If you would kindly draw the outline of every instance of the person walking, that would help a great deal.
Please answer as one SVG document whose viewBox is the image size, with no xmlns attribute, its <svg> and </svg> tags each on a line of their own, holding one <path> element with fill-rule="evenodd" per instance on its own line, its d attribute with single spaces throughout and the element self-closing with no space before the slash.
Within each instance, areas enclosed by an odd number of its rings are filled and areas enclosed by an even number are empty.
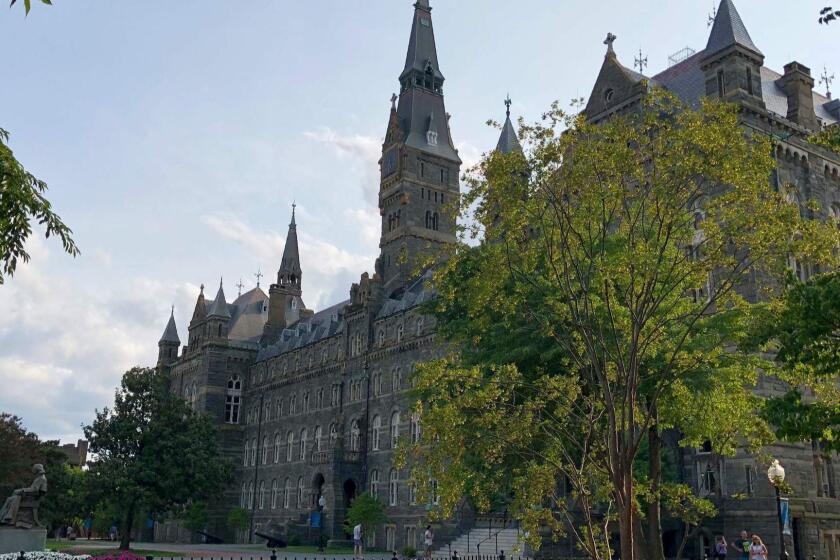
<svg viewBox="0 0 840 560">
<path fill-rule="evenodd" d="M 758 535 L 752 535 L 752 542 L 749 551 L 749 560 L 768 560 L 768 551 L 761 539 Z"/>
<path fill-rule="evenodd" d="M 427 560 L 431 559 L 432 555 L 433 533 L 431 525 L 427 525 L 426 529 L 424 533 L 424 541 L 425 553 L 424 555 Z"/>
<path fill-rule="evenodd" d="M 355 560 L 363 560 L 362 531 L 362 524 L 360 523 L 355 525 L 353 529 L 354 556 Z"/>
<path fill-rule="evenodd" d="M 746 530 L 742 530 L 739 538 L 735 539 L 731 544 L 732 548 L 739 552 L 741 560 L 749 560 L 751 541 Z"/>
<path fill-rule="evenodd" d="M 724 535 L 718 535 L 716 539 L 714 550 L 714 557 L 718 560 L 725 560 L 727 555 L 727 544 Z"/>
</svg>

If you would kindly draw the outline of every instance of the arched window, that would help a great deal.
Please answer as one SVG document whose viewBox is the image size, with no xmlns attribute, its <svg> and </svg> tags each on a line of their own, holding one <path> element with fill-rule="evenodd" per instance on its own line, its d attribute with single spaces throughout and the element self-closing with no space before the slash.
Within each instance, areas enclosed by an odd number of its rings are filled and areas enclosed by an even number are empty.
<svg viewBox="0 0 840 560">
<path fill-rule="evenodd" d="M 254 505 L 254 499 L 253 501 L 254 493 L 254 489 L 253 482 L 249 482 L 248 487 L 247 508 L 249 509 L 253 509 Z"/>
<path fill-rule="evenodd" d="M 283 399 L 278 399 L 276 409 L 277 407 L 276 416 L 278 419 L 282 417 L 284 409 L 283 404 Z"/>
<path fill-rule="evenodd" d="M 353 420 L 351 424 L 350 437 L 350 451 L 359 451 L 360 441 L 360 431 L 359 424 L 358 420 Z"/>
<path fill-rule="evenodd" d="M 245 508 L 247 507 L 247 483 L 243 482 L 242 485 L 241 490 L 240 503 L 240 507 Z"/>
<path fill-rule="evenodd" d="M 378 331 L 378 343 L 381 348 L 385 345 L 385 329 L 383 328 Z"/>
<path fill-rule="evenodd" d="M 269 449 L 270 447 L 268 436 L 264 436 L 262 442 L 262 464 L 264 465 L 268 464 Z"/>
<path fill-rule="evenodd" d="M 247 467 L 249 465 L 250 453 L 250 442 L 247 440 L 245 440 L 244 451 L 244 459 L 243 466 Z"/>
<path fill-rule="evenodd" d="M 300 433 L 300 444 L 299 461 L 306 461 L 306 451 L 308 434 L 306 428 L 303 428 Z"/>
<path fill-rule="evenodd" d="M 439 216 L 437 212 L 435 212 L 432 217 L 432 229 L 436 231 L 439 229 Z"/>
<path fill-rule="evenodd" d="M 371 471 L 369 489 L 370 493 L 374 498 L 378 498 L 378 493 L 379 475 L 378 470 L 375 469 Z"/>
<path fill-rule="evenodd" d="M 297 509 L 304 509 L 304 481 L 303 477 L 299 477 L 298 481 L 297 492 Z"/>
<path fill-rule="evenodd" d="M 306 391 L 303 396 L 303 412 L 309 412 L 310 408 L 309 406 L 310 404 L 310 396 L 308 391 Z"/>
<path fill-rule="evenodd" d="M 193 382 L 191 388 L 190 405 L 193 410 L 197 410 L 197 403 L 198 399 L 196 382 Z"/>
<path fill-rule="evenodd" d="M 284 482 L 283 499 L 283 509 L 289 509 L 291 496 L 291 480 L 287 477 Z"/>
<path fill-rule="evenodd" d="M 268 423 L 271 419 L 271 400 L 269 399 L 265 402 L 264 409 L 264 416 L 263 420 Z"/>
<path fill-rule="evenodd" d="M 399 434 L 399 430 L 400 416 L 399 412 L 393 413 L 391 419 L 390 428 L 391 448 L 398 448 Z"/>
<path fill-rule="evenodd" d="M 287 433 L 287 439 L 286 444 L 287 442 L 286 461 L 290 463 L 293 459 L 294 435 L 291 431 Z"/>
<path fill-rule="evenodd" d="M 401 390 L 402 384 L 401 371 L 399 367 L 396 367 L 393 373 L 392 380 L 392 391 L 395 393 Z"/>
<path fill-rule="evenodd" d="M 423 322 L 423 317 L 418 317 L 416 323 L 416 336 L 421 336 L 423 331 L 424 321 Z"/>
<path fill-rule="evenodd" d="M 255 437 L 252 441 L 251 466 L 255 466 L 257 462 L 258 456 L 258 443 L 256 438 Z"/>
<path fill-rule="evenodd" d="M 314 434 L 314 445 L 315 451 L 320 452 L 321 450 L 322 429 L 320 425 L 315 427 Z"/>
<path fill-rule="evenodd" d="M 414 444 L 419 443 L 421 431 L 419 414 L 415 412 L 412 414 L 410 427 L 411 433 L 411 442 Z"/>
<path fill-rule="evenodd" d="M 274 463 L 279 463 L 281 457 L 282 443 L 282 439 L 279 433 L 275 433 L 274 440 Z"/>
<path fill-rule="evenodd" d="M 294 415 L 296 412 L 296 404 L 297 400 L 296 395 L 292 395 L 290 398 L 289 413 L 290 415 Z"/>
<path fill-rule="evenodd" d="M 235 376 L 228 379 L 225 398 L 225 422 L 229 424 L 238 424 L 241 405 L 242 384 L 239 376 Z"/>
<path fill-rule="evenodd" d="M 272 482 L 271 507 L 272 510 L 277 508 L 278 504 L 279 492 L 279 485 L 277 480 L 273 478 Z"/>
<path fill-rule="evenodd" d="M 337 438 L 337 425 L 334 423 L 332 423 L 329 428 L 329 438 L 330 446 L 334 446 L 336 442 Z"/>
<path fill-rule="evenodd" d="M 259 509 L 264 509 L 265 505 L 265 482 L 260 480 L 259 485 L 258 495 Z"/>
<path fill-rule="evenodd" d="M 396 506 L 398 503 L 398 474 L 396 470 L 392 469 L 389 476 L 389 506 Z"/>
<path fill-rule="evenodd" d="M 380 449 L 381 422 L 381 418 L 379 415 L 375 415 L 372 421 L 372 449 L 375 451 Z"/>
<path fill-rule="evenodd" d="M 426 229 L 432 229 L 431 213 L 430 211 L 426 211 L 425 216 L 425 225 Z"/>
<path fill-rule="evenodd" d="M 402 322 L 398 324 L 397 329 L 397 341 L 398 343 L 402 341 L 403 340 L 404 330 L 404 326 Z"/>
</svg>

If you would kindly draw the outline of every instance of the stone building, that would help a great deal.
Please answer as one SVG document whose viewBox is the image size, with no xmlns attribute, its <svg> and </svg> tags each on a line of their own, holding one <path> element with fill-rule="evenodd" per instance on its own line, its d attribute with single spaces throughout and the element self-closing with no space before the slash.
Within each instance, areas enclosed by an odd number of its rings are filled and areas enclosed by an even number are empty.
<svg viewBox="0 0 840 560">
<path fill-rule="evenodd" d="M 172 316 L 160 341 L 158 366 L 170 373 L 172 389 L 218 423 L 221 452 L 238 464 L 236 481 L 213 506 L 208 534 L 247 542 L 255 531 L 279 531 L 315 542 L 321 532 L 334 541 L 346 538 L 341 524 L 351 499 L 364 490 L 382 498 L 389 521 L 367 544 L 391 550 L 419 545 L 428 504 L 419 503 L 405 472 L 392 468 L 393 448 L 420 435 L 407 393 L 414 364 L 440 355 L 444 341 L 436 340 L 434 320 L 419 313 L 417 308 L 434 295 L 428 284 L 429 272 L 417 273 L 419 263 L 435 257 L 437 249 L 455 240 L 455 225 L 446 205 L 457 201 L 461 161 L 452 141 L 428 0 L 416 0 L 405 66 L 399 75 L 400 93 L 393 98 L 380 160 L 381 253 L 372 276 L 365 272 L 349 290 L 349 299 L 317 312 L 306 307 L 294 209 L 277 277 L 267 295 L 259 286 L 228 304 L 221 284 L 214 300 L 205 300 L 202 286 L 189 326 L 188 342 L 183 348 Z M 823 210 L 814 219 L 840 218 L 840 157 L 806 141 L 811 131 L 840 122 L 840 102 L 817 93 L 808 67 L 793 61 L 779 74 L 763 65 L 764 57 L 752 39 L 731 0 L 722 0 L 705 50 L 688 54 L 660 73 L 649 77 L 621 65 L 609 35 L 608 49 L 584 114 L 594 121 L 633 108 L 652 85 L 662 86 L 694 105 L 705 96 L 739 103 L 745 127 L 773 137 L 778 167 L 770 179 L 776 186 L 793 185 L 803 212 L 811 213 L 806 201 L 817 200 Z M 701 493 L 715 499 L 721 514 L 709 523 L 686 556 L 701 559 L 718 532 L 733 538 L 742 528 L 761 533 L 770 547 L 777 548 L 773 491 L 755 458 L 742 453 L 733 458 L 718 457 L 706 449 L 680 451 L 681 475 Z M 840 506 L 832 457 L 808 444 L 775 446 L 770 452 L 781 459 L 797 492 L 790 502 L 793 515 L 791 557 L 840 559 Z M 476 520 L 467 512 L 438 529 L 439 544 L 471 528 Z M 251 527 L 233 535 L 224 522 L 228 511 L 237 505 L 252 512 Z M 496 149 L 502 151 L 521 150 L 509 113 Z M 156 527 L 156 539 L 191 539 L 175 522 L 167 522 Z M 322 496 L 325 503 L 323 530 L 308 526 Z M 790 262 L 801 279 L 813 273 L 805 263 Z M 779 390 L 766 380 L 760 391 Z"/>
</svg>

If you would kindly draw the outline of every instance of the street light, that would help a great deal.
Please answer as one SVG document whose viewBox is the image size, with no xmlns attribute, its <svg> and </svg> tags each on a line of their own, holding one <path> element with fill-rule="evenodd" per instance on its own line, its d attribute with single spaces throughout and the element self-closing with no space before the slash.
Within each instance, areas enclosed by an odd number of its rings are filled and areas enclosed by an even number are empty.
<svg viewBox="0 0 840 560">
<path fill-rule="evenodd" d="M 782 520 L 780 486 L 785 481 L 785 470 L 780 464 L 778 460 L 774 460 L 767 472 L 768 479 L 775 490 L 780 543 L 780 560 L 788 560 L 788 555 L 786 551 L 784 536 L 784 520 Z"/>
<path fill-rule="evenodd" d="M 322 494 L 319 498 L 317 503 L 320 514 L 319 539 L 319 552 L 324 552 L 323 534 L 324 532 L 324 520 L 327 502 L 325 496 Z"/>
</svg>

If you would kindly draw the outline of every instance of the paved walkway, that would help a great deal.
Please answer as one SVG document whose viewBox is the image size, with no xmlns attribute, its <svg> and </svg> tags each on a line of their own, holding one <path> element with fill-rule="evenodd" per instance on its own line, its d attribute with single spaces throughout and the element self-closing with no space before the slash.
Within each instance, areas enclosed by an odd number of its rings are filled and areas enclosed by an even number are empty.
<svg viewBox="0 0 840 560">
<path fill-rule="evenodd" d="M 143 542 L 131 542 L 131 550 L 149 550 L 170 553 L 172 557 L 190 557 L 243 560 L 260 558 L 266 560 L 270 558 L 272 551 L 264 546 L 258 545 L 228 544 L 190 544 Z M 353 554 L 342 554 L 288 551 L 284 549 L 276 549 L 277 560 L 314 560 L 351 559 Z M 113 541 L 87 540 L 81 539 L 74 542 L 75 548 L 86 549 L 114 549 L 119 544 Z M 365 560 L 390 560 L 391 555 L 384 552 L 365 553 Z M 170 556 L 162 555 L 165 559 Z"/>
</svg>

